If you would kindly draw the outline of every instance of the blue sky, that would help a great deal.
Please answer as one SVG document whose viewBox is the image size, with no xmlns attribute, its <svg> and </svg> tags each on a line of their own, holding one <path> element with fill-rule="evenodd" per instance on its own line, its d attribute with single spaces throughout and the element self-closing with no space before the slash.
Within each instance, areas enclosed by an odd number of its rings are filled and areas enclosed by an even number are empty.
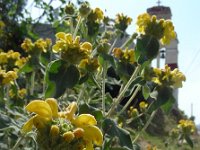
<svg viewBox="0 0 200 150">
<path fill-rule="evenodd" d="M 193 114 L 196 118 L 196 123 L 200 124 L 200 99 L 198 94 L 200 91 L 200 81 L 199 79 L 200 75 L 200 71 L 199 67 L 200 63 L 200 13 L 198 12 L 200 7 L 200 0 L 161 0 L 161 5 L 168 6 L 171 8 L 172 14 L 172 20 L 175 26 L 175 31 L 177 32 L 179 43 L 178 47 L 179 53 L 178 60 L 179 69 L 185 74 L 187 79 L 185 83 L 183 84 L 183 88 L 179 89 L 179 108 L 185 112 L 189 117 L 191 114 L 191 104 L 193 104 Z M 128 29 L 128 33 L 132 34 L 135 30 L 135 24 L 137 16 L 142 13 L 146 12 L 147 8 L 157 5 L 157 0 L 88 0 L 92 7 L 99 7 L 104 10 L 105 14 L 114 19 L 117 13 L 123 13 L 129 16 L 133 19 L 132 25 Z M 55 3 L 56 6 L 56 0 Z"/>
</svg>

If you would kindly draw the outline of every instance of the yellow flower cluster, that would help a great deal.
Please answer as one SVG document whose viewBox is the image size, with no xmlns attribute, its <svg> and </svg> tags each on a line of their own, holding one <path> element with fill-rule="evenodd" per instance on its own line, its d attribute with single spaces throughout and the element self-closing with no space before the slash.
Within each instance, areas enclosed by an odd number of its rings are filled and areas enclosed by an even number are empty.
<svg viewBox="0 0 200 150">
<path fill-rule="evenodd" d="M 78 108 L 76 103 L 72 102 L 66 109 L 65 111 L 58 112 L 58 106 L 57 101 L 53 98 L 47 98 L 45 101 L 41 100 L 36 100 L 32 101 L 26 106 L 26 110 L 32 113 L 36 114 L 28 120 L 24 125 L 22 129 L 23 132 L 26 133 L 32 130 L 33 126 L 36 127 L 37 131 L 39 132 L 38 136 L 43 136 L 47 142 L 42 144 L 50 144 L 52 149 L 53 142 L 55 147 L 59 147 L 61 145 L 65 145 L 64 149 L 68 148 L 80 150 L 93 150 L 93 144 L 98 145 L 96 146 L 101 146 L 103 142 L 103 136 L 101 130 L 96 126 L 97 122 L 93 115 L 88 114 L 84 114 L 76 115 L 75 114 Z M 62 150 L 61 146 L 59 150 Z"/>
<path fill-rule="evenodd" d="M 134 106 L 131 106 L 127 113 L 128 113 L 128 116 L 131 117 L 137 117 L 139 114 L 138 110 L 135 108 L 132 107 Z"/>
<path fill-rule="evenodd" d="M 146 110 L 147 106 L 148 108 L 148 103 L 147 103 L 143 101 L 139 103 L 139 106 L 141 110 L 142 111 Z"/>
<path fill-rule="evenodd" d="M 60 32 L 56 34 L 56 43 L 57 44 L 53 45 L 53 52 L 56 53 L 61 52 L 61 58 L 66 61 L 72 64 L 79 64 L 82 59 L 88 59 L 90 54 L 91 54 L 92 48 L 92 47 L 91 43 L 88 42 L 80 43 L 80 37 L 78 36 L 74 39 L 73 40 L 72 34 L 67 34 L 63 32 Z"/>
<path fill-rule="evenodd" d="M 33 43 L 31 39 L 26 38 L 21 45 L 22 49 L 26 52 L 30 54 L 36 54 L 36 55 L 41 53 L 42 52 L 47 52 L 47 51 L 50 47 L 52 43 L 50 39 L 48 39 L 48 38 L 44 40 L 45 39 L 39 39 Z"/>
<path fill-rule="evenodd" d="M 127 29 L 128 25 L 130 25 L 132 21 L 132 18 L 131 18 L 127 16 L 122 13 L 121 14 L 117 14 L 116 16 L 115 23 L 116 28 L 121 29 L 119 30 L 125 31 Z"/>
<path fill-rule="evenodd" d="M 79 65 L 80 70 L 84 71 L 85 73 L 85 71 L 88 72 L 93 72 L 97 70 L 99 66 L 98 59 L 96 58 L 88 58 L 90 59 L 85 59 L 81 60 L 80 64 Z"/>
<path fill-rule="evenodd" d="M 196 128 L 194 122 L 191 120 L 187 120 L 183 119 L 179 121 L 178 127 L 181 131 L 183 134 L 190 134 L 194 133 L 194 132 Z"/>
<path fill-rule="evenodd" d="M 158 68 L 154 68 L 153 70 L 154 76 L 152 79 L 153 82 L 159 85 L 164 85 L 171 86 L 175 88 L 179 88 L 182 87 L 182 82 L 186 80 L 186 78 L 184 74 L 177 69 L 177 68 L 171 71 L 171 68 L 167 65 L 165 65 L 165 69 L 163 70 Z"/>
<path fill-rule="evenodd" d="M 16 72 L 14 71 L 10 71 L 6 72 L 4 69 L 3 71 L 0 67 L 0 85 L 2 86 L 3 85 L 12 84 L 15 79 L 17 79 L 17 77 L 18 77 Z"/>
<path fill-rule="evenodd" d="M 17 98 L 18 100 L 18 98 L 22 99 L 26 96 L 27 92 L 27 90 L 23 88 L 21 89 L 19 89 L 16 94 L 12 89 L 10 90 L 9 91 L 9 96 L 12 98 Z"/>
<path fill-rule="evenodd" d="M 155 37 L 160 40 L 160 42 L 164 45 L 169 44 L 171 40 L 176 38 L 176 34 L 174 30 L 174 27 L 171 21 L 170 20 L 166 20 L 162 19 L 158 20 L 157 19 L 155 15 L 151 16 L 147 13 L 145 13 L 138 16 L 137 21 L 136 23 L 138 28 L 138 32 L 143 33 L 141 34 L 151 35 Z"/>
<path fill-rule="evenodd" d="M 17 70 L 17 69 L 22 67 L 27 61 L 28 59 L 24 57 L 21 57 L 21 54 L 18 52 L 14 52 L 13 50 L 9 50 L 6 54 L 6 52 L 0 52 L 0 65 L 2 69 L 9 70 Z"/>
<path fill-rule="evenodd" d="M 128 49 L 123 50 L 120 48 L 114 48 L 113 51 L 114 56 L 120 60 L 120 61 L 133 64 L 135 61 L 135 53 L 133 49 L 128 50 Z"/>
</svg>

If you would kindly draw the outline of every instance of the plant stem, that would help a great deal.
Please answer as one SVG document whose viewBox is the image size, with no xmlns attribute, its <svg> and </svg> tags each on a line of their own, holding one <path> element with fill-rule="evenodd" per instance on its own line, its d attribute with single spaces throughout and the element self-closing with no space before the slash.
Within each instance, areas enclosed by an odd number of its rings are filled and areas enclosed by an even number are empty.
<svg viewBox="0 0 200 150">
<path fill-rule="evenodd" d="M 76 26 L 75 30 L 74 31 L 73 38 L 74 40 L 76 36 L 79 28 L 82 21 L 82 18 L 80 17 Z"/>
<path fill-rule="evenodd" d="M 34 93 L 34 89 L 35 85 L 34 87 L 35 81 L 35 76 L 36 72 L 34 70 L 31 75 L 31 84 L 30 91 L 30 95 L 33 95 Z"/>
<path fill-rule="evenodd" d="M 111 106 L 110 110 L 108 112 L 107 116 L 110 116 L 114 110 L 117 105 L 121 102 L 122 98 L 127 90 L 131 84 L 133 80 L 134 80 L 138 73 L 140 69 L 140 65 L 138 65 L 135 70 L 131 77 L 127 83 L 124 87 L 124 88 L 120 93 L 117 98 L 117 100 L 116 98 Z"/>
<path fill-rule="evenodd" d="M 114 47 L 118 39 L 118 37 L 116 37 L 112 45 L 109 50 L 108 54 L 111 54 Z"/>
<path fill-rule="evenodd" d="M 107 63 L 108 62 L 104 61 L 103 66 L 102 79 L 103 77 L 102 82 L 102 106 L 103 114 L 105 117 L 105 84 L 107 69 Z"/>
<path fill-rule="evenodd" d="M 73 20 L 71 16 L 70 18 L 70 30 L 72 34 L 74 30 L 73 24 Z"/>
<path fill-rule="evenodd" d="M 133 141 L 134 144 L 140 136 L 147 128 L 151 122 L 154 117 L 156 113 L 156 110 L 154 110 L 151 115 L 150 117 L 142 129 L 138 134 Z"/>
<path fill-rule="evenodd" d="M 133 37 L 134 34 L 130 36 L 130 38 L 128 38 L 120 48 L 123 49 L 132 41 L 134 41 L 132 40 L 136 37 L 134 35 Z"/>
<path fill-rule="evenodd" d="M 25 134 L 21 136 L 15 144 L 11 150 L 16 150 L 19 145 L 24 138 L 25 138 Z"/>
<path fill-rule="evenodd" d="M 128 101 L 124 107 L 122 109 L 117 115 L 118 116 L 124 112 L 130 104 L 137 94 L 140 89 L 141 89 L 141 85 L 138 85 L 131 97 L 130 97 Z"/>
</svg>

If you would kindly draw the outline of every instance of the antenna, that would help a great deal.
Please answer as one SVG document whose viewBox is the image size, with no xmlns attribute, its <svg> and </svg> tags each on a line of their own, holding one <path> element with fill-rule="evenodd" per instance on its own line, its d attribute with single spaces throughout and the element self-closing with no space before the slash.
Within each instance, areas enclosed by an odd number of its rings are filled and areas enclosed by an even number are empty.
<svg viewBox="0 0 200 150">
<path fill-rule="evenodd" d="M 158 6 L 160 6 L 161 2 L 160 0 L 157 1 Z"/>
</svg>

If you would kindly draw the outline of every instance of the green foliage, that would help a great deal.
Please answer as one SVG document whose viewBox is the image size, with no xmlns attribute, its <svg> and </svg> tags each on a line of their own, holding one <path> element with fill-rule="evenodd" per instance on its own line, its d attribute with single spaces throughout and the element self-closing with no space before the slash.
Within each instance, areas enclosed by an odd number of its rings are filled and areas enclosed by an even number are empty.
<svg viewBox="0 0 200 150">
<path fill-rule="evenodd" d="M 130 134 L 128 133 L 129 132 L 123 129 L 118 127 L 118 126 L 113 120 L 109 119 L 105 119 L 102 124 L 102 127 L 104 131 L 104 133 L 108 134 L 110 137 L 111 138 L 117 137 L 119 139 L 119 143 L 121 147 L 126 147 L 131 150 L 132 148 L 133 150 L 133 146 L 131 140 Z"/>
<path fill-rule="evenodd" d="M 69 65 L 64 61 L 60 59 L 61 60 L 56 60 L 49 64 L 48 69 L 47 67 L 46 78 L 47 88 L 45 93 L 45 97 L 54 97 L 58 98 L 59 97 L 64 93 L 67 88 L 72 88 L 78 83 L 79 79 L 79 72 L 77 68 L 73 65 Z"/>
</svg>

